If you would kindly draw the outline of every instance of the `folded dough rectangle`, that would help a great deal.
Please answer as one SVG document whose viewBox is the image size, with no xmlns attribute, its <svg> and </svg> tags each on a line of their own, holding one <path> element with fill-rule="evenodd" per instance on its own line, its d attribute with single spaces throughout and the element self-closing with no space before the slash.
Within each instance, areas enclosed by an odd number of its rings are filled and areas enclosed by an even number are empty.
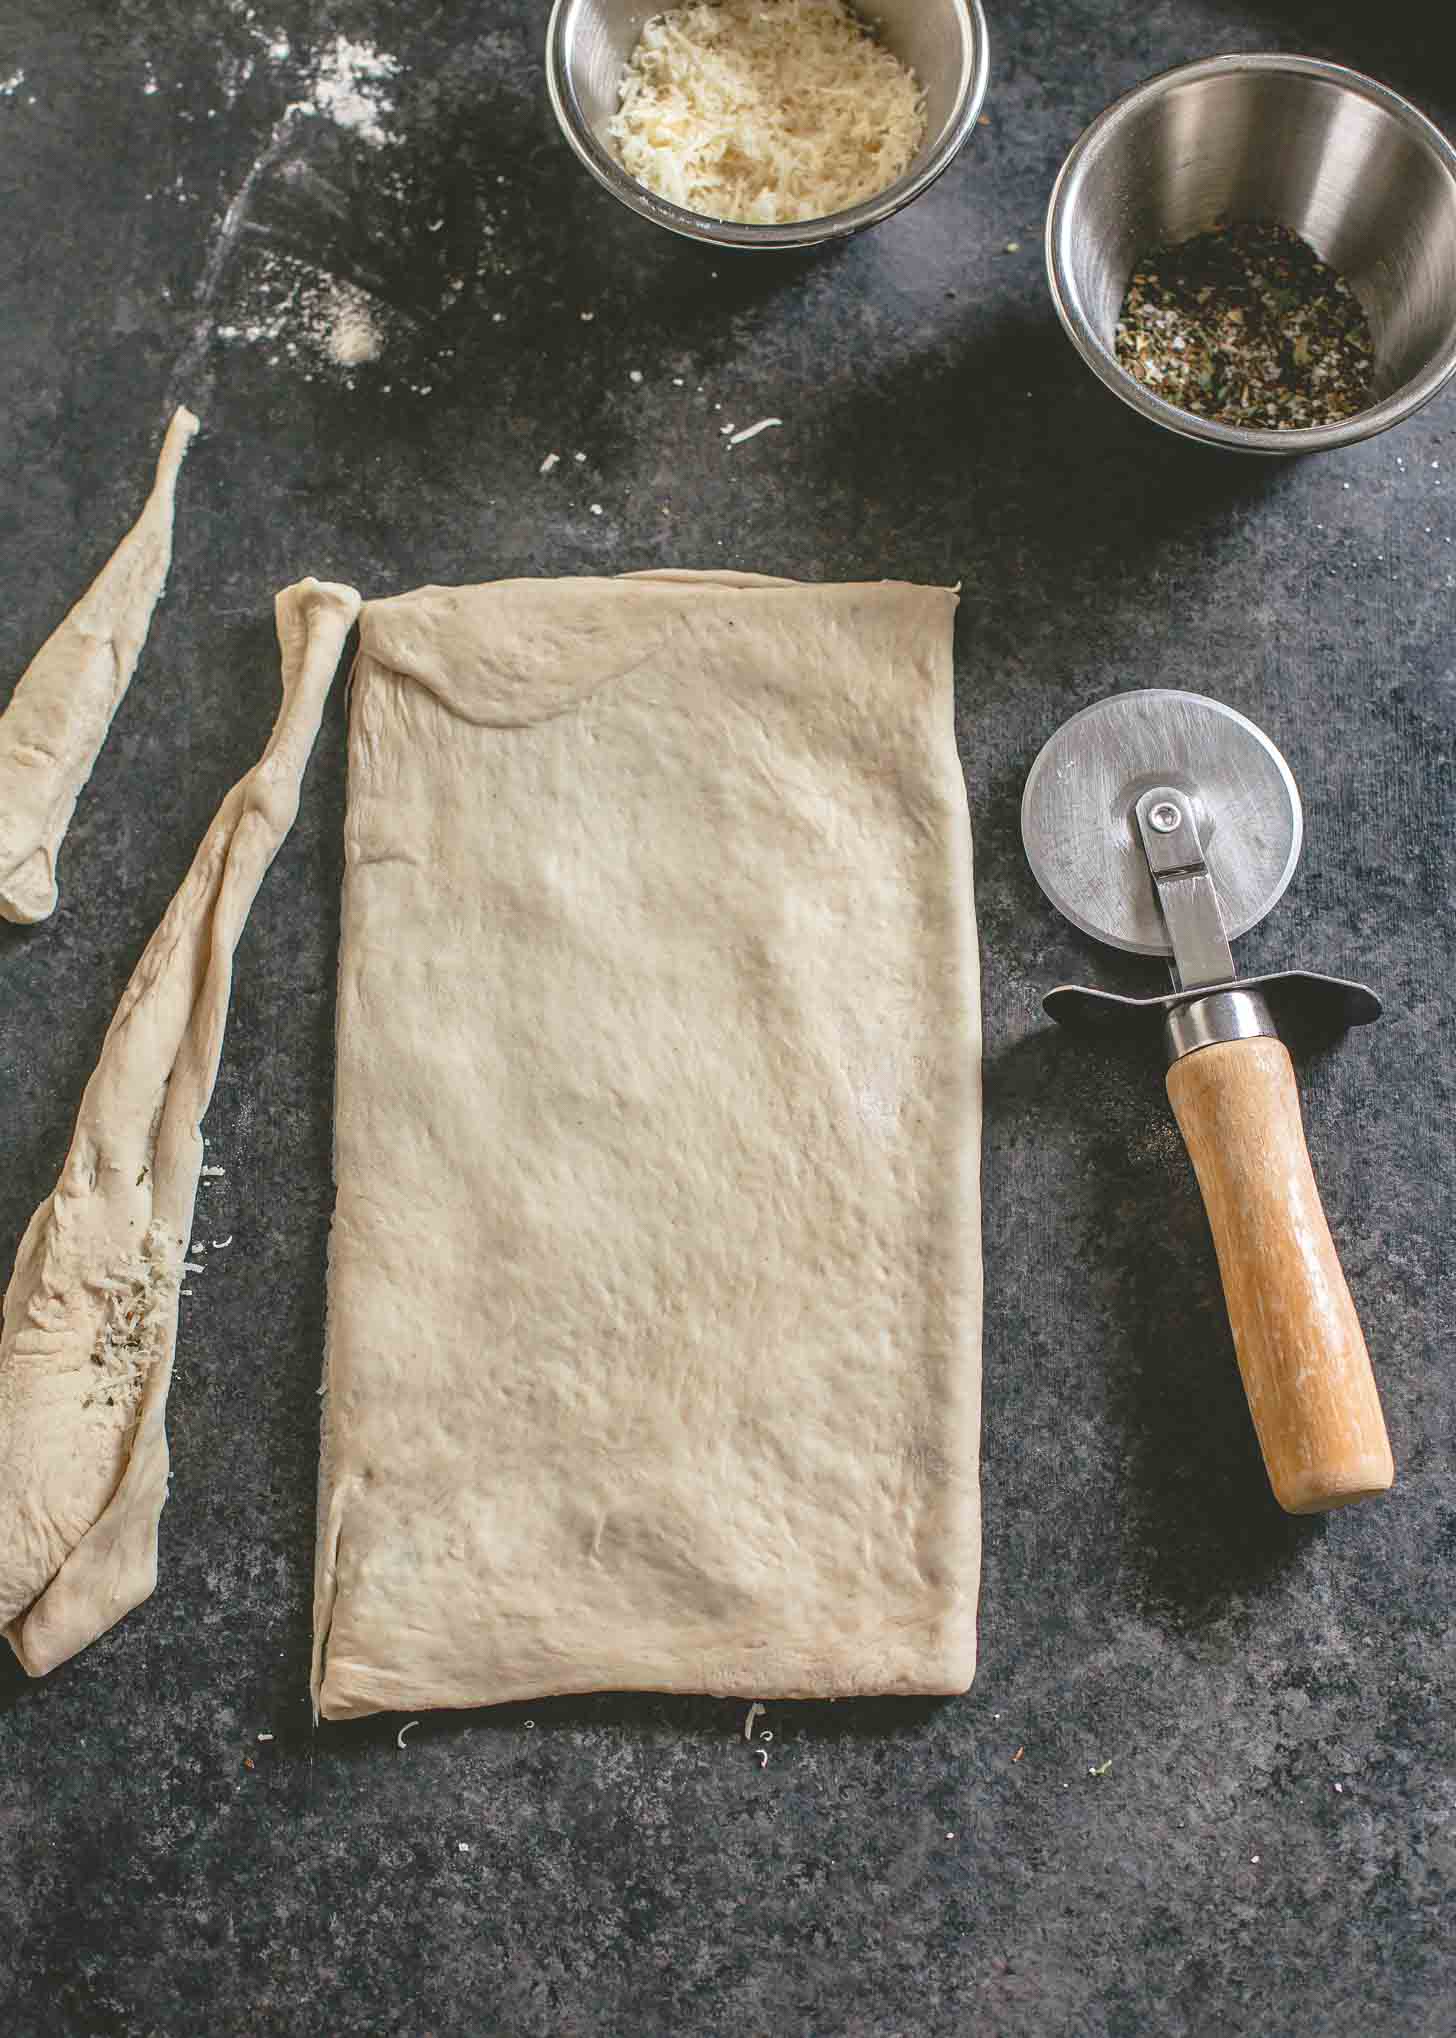
<svg viewBox="0 0 1456 2038">
<path fill-rule="evenodd" d="M 315 1614 L 314 1701 L 329 1718 L 616 1688 L 775 1697 L 960 1691 L 973 1677 L 979 1560 L 980 1036 L 969 822 L 951 712 L 953 592 L 894 583 L 809 586 L 737 574 L 662 574 L 437 588 L 365 605 L 353 684 L 338 1020 L 336 1163 Z"/>
</svg>

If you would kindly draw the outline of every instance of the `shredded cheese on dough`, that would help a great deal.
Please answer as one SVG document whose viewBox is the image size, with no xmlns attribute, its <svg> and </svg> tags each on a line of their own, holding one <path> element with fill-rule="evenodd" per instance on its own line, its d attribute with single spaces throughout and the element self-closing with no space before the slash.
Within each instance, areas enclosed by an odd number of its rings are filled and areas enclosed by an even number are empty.
<svg viewBox="0 0 1456 2038">
<path fill-rule="evenodd" d="M 694 0 L 649 19 L 622 78 L 619 110 L 609 127 L 625 170 L 652 192 L 687 209 L 723 220 L 770 224 L 806 220 L 842 210 L 880 192 L 905 172 L 922 142 L 926 124 L 924 95 L 915 77 L 841 0 Z"/>
</svg>

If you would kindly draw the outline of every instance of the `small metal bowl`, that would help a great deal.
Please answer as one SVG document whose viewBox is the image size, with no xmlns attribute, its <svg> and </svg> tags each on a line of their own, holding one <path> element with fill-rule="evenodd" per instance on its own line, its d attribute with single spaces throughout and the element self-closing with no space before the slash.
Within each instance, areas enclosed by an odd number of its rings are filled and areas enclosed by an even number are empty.
<svg viewBox="0 0 1456 2038">
<path fill-rule="evenodd" d="M 624 171 L 608 136 L 608 124 L 617 110 L 621 77 L 646 21 L 672 2 L 644 5 L 625 0 L 555 0 L 547 31 L 546 68 L 550 101 L 565 137 L 582 163 L 607 190 L 637 214 L 684 237 L 718 247 L 779 250 L 806 248 L 849 236 L 888 218 L 927 189 L 951 163 L 973 129 L 986 90 L 989 46 L 980 0 L 868 0 L 862 11 L 897 57 L 913 69 L 927 95 L 927 138 L 905 174 L 884 190 L 850 208 L 818 218 L 778 225 L 727 222 L 682 208 L 656 196 Z"/>
<path fill-rule="evenodd" d="M 1071 341 L 1100 380 L 1145 417 L 1192 440 L 1236 451 L 1284 456 L 1339 447 L 1370 437 L 1414 413 L 1456 373 L 1456 153 L 1436 128 L 1394 92 L 1349 69 L 1303 56 L 1226 55 L 1175 69 L 1138 87 L 1099 115 L 1072 149 L 1053 188 L 1045 250 L 1052 296 Z M 1165 402 L 1120 366 L 1113 351 L 1119 313 L 1135 260 L 1158 245 L 1186 239 L 1221 220 L 1274 220 L 1302 236 L 1351 285 L 1369 321 L 1377 355 L 1370 407 L 1336 424 L 1284 430 L 1237 427 L 1199 417 Z"/>
</svg>

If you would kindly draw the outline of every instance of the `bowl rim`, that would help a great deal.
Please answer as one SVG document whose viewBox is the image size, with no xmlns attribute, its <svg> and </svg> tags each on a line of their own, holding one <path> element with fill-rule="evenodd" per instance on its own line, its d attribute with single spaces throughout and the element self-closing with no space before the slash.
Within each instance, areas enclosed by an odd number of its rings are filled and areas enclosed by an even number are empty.
<svg viewBox="0 0 1456 2038">
<path fill-rule="evenodd" d="M 1047 277 L 1055 309 L 1070 339 L 1099 379 L 1134 410 L 1181 436 L 1228 450 L 1287 456 L 1346 446 L 1371 437 L 1414 414 L 1456 375 L 1456 320 L 1451 338 L 1424 369 L 1375 405 L 1335 424 L 1281 430 L 1228 425 L 1187 412 L 1151 392 L 1122 367 L 1083 313 L 1065 249 L 1076 217 L 1076 200 L 1090 160 L 1105 136 L 1139 109 L 1184 84 L 1204 78 L 1253 71 L 1312 77 L 1367 99 L 1389 113 L 1444 169 L 1456 202 L 1456 151 L 1443 133 L 1411 103 L 1385 85 L 1349 67 L 1307 56 L 1267 52 L 1225 54 L 1173 67 L 1140 83 L 1111 103 L 1084 130 L 1064 160 L 1048 204 L 1045 244 Z"/>
<path fill-rule="evenodd" d="M 807 220 L 776 224 L 725 221 L 691 211 L 659 197 L 629 175 L 615 156 L 598 142 L 585 120 L 567 59 L 567 34 L 587 0 L 554 0 L 546 31 L 546 78 L 549 100 L 561 131 L 578 159 L 603 187 L 636 214 L 682 237 L 720 248 L 787 250 L 826 244 L 880 223 L 921 195 L 946 171 L 969 139 L 984 101 L 989 77 L 989 37 L 981 0 L 948 0 L 964 26 L 967 44 L 951 115 L 920 167 L 903 175 L 883 190 L 853 206 Z"/>
</svg>

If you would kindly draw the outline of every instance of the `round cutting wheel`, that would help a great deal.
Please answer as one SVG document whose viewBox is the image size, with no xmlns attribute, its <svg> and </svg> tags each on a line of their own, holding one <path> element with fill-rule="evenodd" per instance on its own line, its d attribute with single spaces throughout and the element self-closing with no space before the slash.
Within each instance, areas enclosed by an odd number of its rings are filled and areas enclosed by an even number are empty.
<svg viewBox="0 0 1456 2038">
<path fill-rule="evenodd" d="M 1171 950 L 1133 812 L 1140 796 L 1155 786 L 1172 785 L 1191 800 L 1228 937 L 1234 939 L 1260 921 L 1286 891 L 1302 845 L 1302 809 L 1295 781 L 1279 751 L 1249 719 L 1217 701 L 1179 690 L 1153 689 L 1114 695 L 1077 713 L 1052 736 L 1034 762 L 1023 796 L 1021 833 L 1033 873 L 1052 903 L 1085 934 L 1129 952 L 1167 957 Z"/>
</svg>

